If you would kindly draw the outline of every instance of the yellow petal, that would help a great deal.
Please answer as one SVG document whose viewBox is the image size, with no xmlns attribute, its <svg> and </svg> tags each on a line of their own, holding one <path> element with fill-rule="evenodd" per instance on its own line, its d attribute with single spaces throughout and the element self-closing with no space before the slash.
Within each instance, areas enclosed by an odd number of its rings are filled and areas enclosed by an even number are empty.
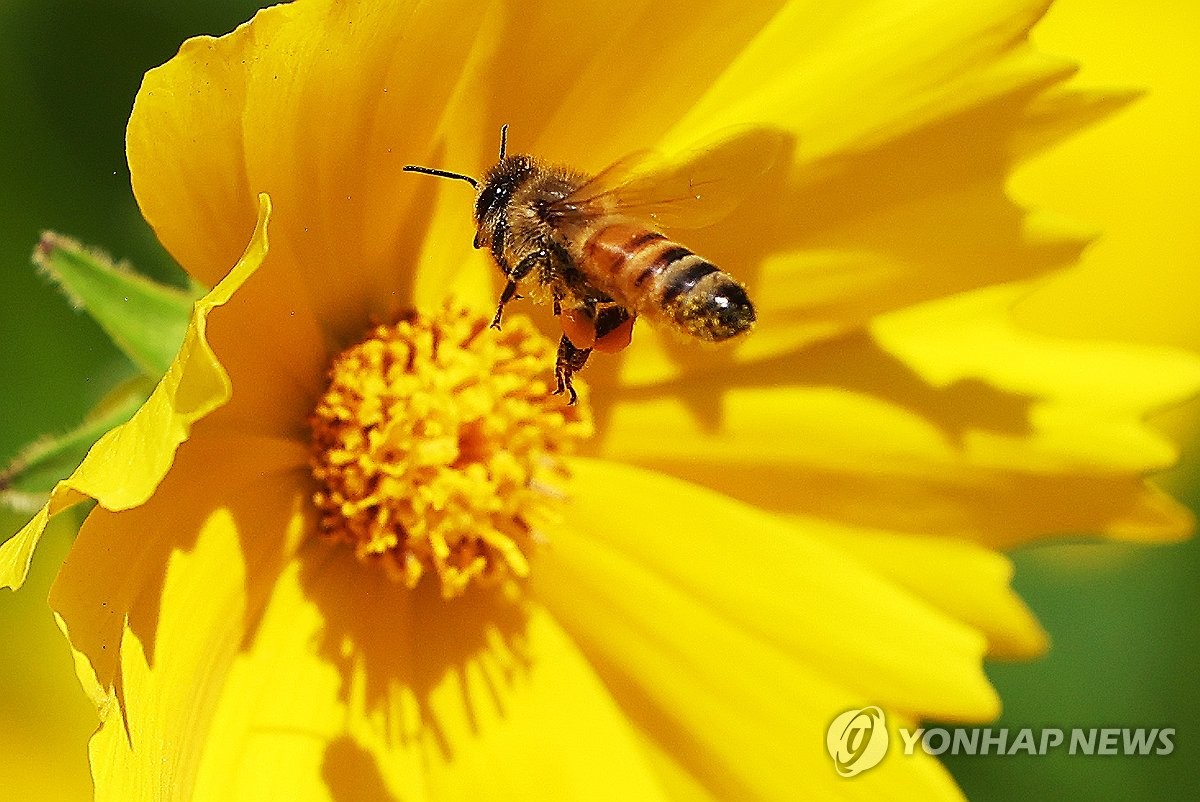
<svg viewBox="0 0 1200 802">
<path fill-rule="evenodd" d="M 582 646 L 633 718 L 717 798 L 792 798 L 797 788 L 836 789 L 842 782 L 829 768 L 820 738 L 834 715 L 868 700 L 939 717 L 979 720 L 996 715 L 998 703 L 979 666 L 984 643 L 978 634 L 944 616 L 794 526 L 701 489 L 653 473 L 586 460 L 576 460 L 569 519 L 538 559 L 533 576 L 535 590 Z M 898 761 L 897 788 L 911 790 L 918 780 Z M 621 520 L 612 522 L 613 497 L 621 499 Z"/>
<path fill-rule="evenodd" d="M 399 799 L 657 799 L 662 798 L 631 726 L 575 646 L 541 607 L 516 598 L 479 592 L 446 603 L 429 584 L 410 591 L 367 569 L 345 552 L 320 547 L 307 557 L 300 579 L 306 596 L 324 622 L 318 636 L 292 635 L 296 645 L 276 650 L 297 666 L 331 657 L 343 673 L 341 696 L 347 708 L 347 735 L 359 750 L 372 756 L 383 780 Z M 319 642 L 322 655 L 311 654 L 313 640 Z M 295 617 L 289 614 L 280 626 L 290 628 Z M 274 698 L 278 691 L 258 691 Z"/>
<path fill-rule="evenodd" d="M 143 503 L 150 497 L 173 461 L 176 449 L 188 437 L 192 424 L 229 400 L 231 389 L 229 378 L 206 339 L 207 318 L 214 309 L 226 303 L 267 257 L 267 224 L 271 211 L 270 198 L 260 196 L 258 218 L 252 239 L 234 269 L 207 295 L 196 303 L 184 343 L 175 361 L 147 401 L 129 422 L 112 430 L 97 441 L 76 471 L 56 486 L 49 501 L 20 532 L 0 547 L 0 586 L 16 588 L 24 581 L 35 546 L 52 515 L 89 497 L 108 510 L 128 509 Z"/>
<path fill-rule="evenodd" d="M 1044 12 L 1047 3 L 1036 0 L 991 0 L 968 4 L 866 0 L 833 8 L 788 2 L 677 125 L 678 136 L 695 126 L 718 127 L 745 120 L 751 114 L 760 121 L 798 131 L 801 163 L 811 163 L 830 155 L 854 153 L 989 102 L 1069 74 L 1074 70 L 1068 62 L 1035 52 L 1027 42 L 1028 31 Z"/>
<path fill-rule="evenodd" d="M 1035 472 L 1063 471 L 1100 481 L 1089 506 L 1105 510 L 1085 521 L 1058 521 L 1057 531 L 1100 531 L 1116 537 L 1168 541 L 1188 535 L 1193 525 L 1191 513 L 1142 479 L 1145 474 L 1172 466 L 1178 457 L 1176 445 L 1145 422 L 1146 416 L 1194 396 L 1200 388 L 1200 358 L 1183 351 L 1109 342 L 1052 339 L 1021 328 L 1008 312 L 1028 295 L 1029 287 L 1018 285 L 985 290 L 889 315 L 874 322 L 872 331 L 882 346 L 902 359 L 934 387 L 947 388 L 983 381 L 1013 398 L 1035 401 L 1029 416 L 1042 441 L 1002 459 L 1021 459 Z"/>
<path fill-rule="evenodd" d="M 149 501 L 124 511 L 94 510 L 85 522 L 52 590 L 51 603 L 67 629 L 77 654 L 89 664 L 94 694 L 103 694 L 121 686 L 120 646 L 124 630 L 131 630 L 152 660 L 159 644 L 156 639 L 165 567 L 171 560 L 196 551 L 196 541 L 211 531 L 254 529 L 254 535 L 237 544 L 248 554 L 234 553 L 225 569 L 233 578 L 212 583 L 213 604 L 228 606 L 220 636 L 237 638 L 235 631 L 245 627 L 242 617 L 255 615 L 280 565 L 295 549 L 303 533 L 292 520 L 297 510 L 306 508 L 307 491 L 301 481 L 307 469 L 307 451 L 296 443 L 260 438 L 211 437 L 200 432 L 177 450 L 175 462 Z M 186 621 L 170 637 L 186 638 Z M 182 642 L 170 641 L 169 648 L 181 647 Z M 197 628 L 196 638 L 206 636 Z M 241 600 L 249 593 L 251 603 Z M 236 598 L 223 600 L 222 593 Z"/>
<path fill-rule="evenodd" d="M 1009 586 L 1013 571 L 1011 562 L 1006 557 L 972 543 L 940 537 L 907 536 L 889 532 L 873 532 L 861 529 L 829 527 L 818 535 L 835 547 L 852 555 L 865 565 L 951 616 L 983 632 L 989 640 L 989 657 L 1008 659 L 1039 657 L 1048 647 L 1047 635 L 1024 603 Z"/>
<path fill-rule="evenodd" d="M 146 75 L 129 126 L 128 153 L 138 203 L 168 250 L 200 281 L 214 281 L 228 262 L 231 248 L 249 231 L 254 193 L 270 192 L 277 210 L 272 231 L 275 258 L 289 265 L 275 276 L 276 292 L 317 315 L 323 329 L 339 340 L 357 336 L 370 317 L 389 318 L 411 304 L 416 259 L 432 210 L 428 201 L 437 190 L 433 180 L 400 172 L 402 167 L 429 153 L 428 145 L 455 90 L 482 15 L 466 0 L 434 4 L 377 0 L 355 3 L 303 3 L 269 8 L 233 33 L 219 39 L 203 37 L 187 41 L 176 58 Z"/>
<path fill-rule="evenodd" d="M 933 385 L 942 387 L 963 379 L 980 379 L 1004 391 L 1137 416 L 1183 401 L 1200 390 L 1200 357 L 1183 351 L 1130 344 L 1052 338 L 1029 331 L 1013 321 L 1009 311 L 1033 289 L 1026 284 L 992 288 L 897 313 L 873 322 L 872 331 L 883 347 L 900 358 Z"/>
<path fill-rule="evenodd" d="M 1128 95 L 1102 95 L 1074 105 L 1049 97 L 1054 84 L 1072 74 L 1071 64 L 1035 52 L 1025 39 L 1029 28 L 1044 10 L 1044 2 L 998 1 L 965 5 L 866 2 L 832 12 L 792 3 L 777 14 L 667 138 L 677 146 L 728 125 L 770 125 L 793 133 L 796 147 L 792 171 L 777 171 L 735 215 L 708 230 L 689 235 L 686 244 L 748 283 L 760 320 L 753 334 L 725 354 L 740 360 L 761 360 L 855 328 L 876 314 L 967 289 L 1042 274 L 1075 261 L 1084 243 L 1083 233 L 1041 215 L 1027 215 L 1006 194 L 1007 175 L 1015 160 L 1074 126 L 1082 126 L 1125 101 Z M 640 386 L 711 368 L 716 360 L 700 349 L 685 349 L 645 331 L 620 368 L 622 383 Z"/>
<path fill-rule="evenodd" d="M 175 464 L 147 504 L 122 512 L 94 511 L 88 518 L 54 586 L 50 601 L 75 652 L 77 673 L 101 716 L 101 728 L 90 745 L 98 800 L 140 800 L 220 798 L 197 793 L 212 752 L 222 747 L 210 738 L 210 723 L 223 700 L 228 676 L 265 615 L 263 611 L 276 580 L 311 525 L 305 518 L 308 492 L 302 481 L 307 453 L 293 444 L 246 438 L 212 438 L 199 433 L 180 448 Z M 320 699 L 302 696 L 317 680 L 303 677 L 288 686 L 289 700 L 318 717 Z M 284 666 L 276 666 L 264 678 L 285 674 Z M 327 670 L 331 687 L 337 687 L 336 671 Z M 291 740 L 307 744 L 310 738 L 292 733 Z M 297 790 L 286 798 L 310 799 Z"/>
<path fill-rule="evenodd" d="M 888 720 L 891 744 L 888 755 L 880 766 L 849 780 L 827 777 L 835 772 L 831 761 L 805 780 L 804 786 L 785 793 L 780 799 L 792 800 L 801 795 L 805 798 L 839 800 L 925 799 L 932 800 L 961 800 L 962 796 L 948 772 L 937 762 L 918 749 L 912 757 L 899 758 L 901 740 L 897 730 L 902 725 L 912 730 L 917 724 L 897 715 L 889 715 Z M 665 750 L 660 743 L 646 736 L 643 743 L 674 802 L 716 802 L 720 800 L 743 798 L 735 795 L 723 796 L 703 785 L 699 778 L 690 773 L 678 755 Z M 816 727 L 816 735 L 822 739 L 825 733 Z"/>
<path fill-rule="evenodd" d="M 1044 48 L 1069 49 L 1084 65 L 1079 80 L 1113 82 L 1145 89 L 1145 96 L 1120 116 L 1076 138 L 1016 172 L 1012 184 L 1015 196 L 1091 222 L 1103 231 L 1103 237 L 1084 255 L 1080 269 L 1056 277 L 1017 310 L 1019 319 L 1044 331 L 1070 336 L 1118 337 L 1197 348 L 1198 343 L 1194 300 L 1200 293 L 1200 231 L 1195 212 L 1200 206 L 1200 156 L 1193 145 L 1200 137 L 1200 85 L 1193 78 L 1196 59 L 1191 45 L 1200 37 L 1200 18 L 1193 3 L 1159 3 L 1152 12 L 1117 0 L 1093 2 L 1056 2 L 1035 32 L 1035 41 Z"/>
<path fill-rule="evenodd" d="M 1053 87 L 1035 98 L 1025 110 L 1026 119 L 1013 140 L 1013 154 L 1028 160 L 1067 140 L 1088 135 L 1081 133 L 1085 128 L 1113 116 L 1118 111 L 1142 99 L 1145 93 L 1136 89 L 1109 89 L 1083 88 L 1070 85 Z M 1095 180 L 1097 174 L 1094 162 L 1086 164 L 1088 179 Z M 1078 184 L 1073 184 L 1073 198 L 1081 195 Z M 1056 202 L 1049 207 L 1060 210 L 1068 207 Z M 1015 175 L 1023 175 L 1027 168 L 1022 167 Z M 1017 193 L 1015 197 L 1023 197 L 1023 193 Z"/>
<path fill-rule="evenodd" d="M 61 573 L 51 600 L 76 651 L 78 673 L 104 720 L 91 746 L 99 799 L 330 799 L 394 797 L 408 800 L 477 798 L 562 799 L 658 799 L 657 786 L 629 724 L 577 650 L 540 608 L 479 595 L 447 603 L 428 585 L 415 593 L 393 583 L 343 549 L 313 541 L 302 450 L 292 443 L 210 436 L 207 428 L 181 448 L 175 465 L 148 504 L 118 514 L 100 510 L 91 515 Z"/>
<path fill-rule="evenodd" d="M 672 152 L 680 143 L 661 141 L 666 132 L 691 110 L 712 84 L 730 67 L 785 3 L 780 0 L 748 4 L 730 0 L 715 0 L 700 4 L 677 0 L 651 3 L 623 0 L 586 8 L 549 3 L 521 9 L 519 24 L 511 25 L 500 47 L 516 61 L 510 69 L 490 75 L 490 84 L 480 89 L 497 98 L 498 122 L 512 121 L 514 137 L 520 135 L 521 149 L 596 172 L 632 152 L 659 145 Z M 685 146 L 711 137 L 712 126 L 690 131 Z M 554 41 L 557 46 L 546 53 L 545 41 Z"/>
<path fill-rule="evenodd" d="M 1004 169 L 996 164 L 988 175 L 968 175 L 941 145 L 930 146 L 929 155 L 875 151 L 826 185 L 795 191 L 787 203 L 744 204 L 729 220 L 686 239 L 687 245 L 744 280 L 757 309 L 758 324 L 740 343 L 715 349 L 680 343 L 677 338 L 644 326 L 620 367 L 619 385 L 633 387 L 660 385 L 687 374 L 703 375 L 731 362 L 757 362 L 797 352 L 809 345 L 857 330 L 882 313 L 976 288 L 1041 275 L 1074 263 L 1091 233 L 1072 229 L 1044 215 L 1028 217 L 1002 194 Z M 955 131 L 946 136 L 957 143 L 978 141 L 980 133 Z M 904 186 L 882 198 L 873 194 L 879 187 Z"/>
<path fill-rule="evenodd" d="M 1192 356 L 1094 343 L 1054 343 L 1022 333 L 1009 324 L 1006 306 L 995 301 L 1010 290 L 1001 288 L 881 318 L 873 327 L 880 342 L 863 335 L 846 336 L 756 368 L 725 364 L 721 373 L 678 383 L 676 397 L 625 391 L 612 405 L 597 453 L 674 473 L 767 508 L 891 530 L 951 534 L 1002 546 L 1048 534 L 1095 532 L 1145 539 L 1172 539 L 1188 532 L 1191 517 L 1144 482 L 1144 474 L 1173 464 L 1176 447 L 1140 420 L 1152 408 L 1175 401 L 1200 383 L 1200 369 Z"/>
<path fill-rule="evenodd" d="M 979 637 L 875 577 L 852 559 L 813 536 L 829 526 L 818 521 L 807 522 L 807 531 L 730 499 L 670 477 L 617 464 L 580 459 L 571 463 L 575 479 L 567 529 L 590 533 L 591 538 L 686 592 L 706 608 L 820 670 L 826 660 L 837 676 L 839 661 L 861 665 L 889 654 L 869 677 L 858 677 L 848 683 L 866 695 L 905 709 L 952 717 L 987 716 L 995 699 L 977 667 Z M 614 491 L 623 493 L 622 527 L 604 525 Z M 553 548 L 555 560 L 583 561 L 571 548 Z M 932 691 L 929 667 L 934 661 L 941 664 Z M 609 587 L 618 594 L 623 585 L 614 581 Z M 898 619 L 905 621 L 903 634 L 896 631 Z M 844 621 L 856 622 L 849 633 Z"/>
<path fill-rule="evenodd" d="M 430 782 L 434 799 L 463 799 L 478 798 L 563 800 L 664 799 L 637 741 L 633 728 L 572 642 L 543 610 L 534 609 L 525 634 L 531 653 L 506 655 L 506 661 L 528 659 L 533 666 L 528 676 L 515 676 L 512 689 L 501 686 L 498 700 L 489 700 L 493 687 L 515 663 L 489 665 L 481 660 L 434 690 L 428 702 L 452 750 L 432 763 Z"/>
<path fill-rule="evenodd" d="M 718 802 L 719 800 L 714 791 L 704 786 L 700 779 L 691 774 L 681 762 L 648 734 L 643 732 L 641 739 L 642 748 L 665 790 L 667 798 L 675 802 Z"/>
<path fill-rule="evenodd" d="M 231 543 L 213 544 L 217 531 L 233 532 L 224 516 L 214 519 L 191 553 L 176 553 L 166 565 L 162 591 L 163 609 L 157 612 L 157 627 L 146 641 L 135 628 L 117 618 L 118 636 L 107 645 L 120 662 L 115 686 L 98 681 L 84 655 L 77 651 L 77 669 L 100 714 L 102 725 L 89 746 L 97 801 L 143 802 L 191 799 L 203 745 L 203 723 L 219 688 L 214 681 L 226 668 L 236 647 L 237 623 L 247 612 L 227 584 L 243 582 L 242 566 L 228 557 L 237 554 Z M 199 571 L 222 578 L 222 584 L 201 586 L 181 580 L 180 575 Z M 80 630 L 64 623 L 62 629 L 69 639 L 79 637 Z M 222 630 L 229 634 L 217 640 L 205 637 Z"/>
</svg>

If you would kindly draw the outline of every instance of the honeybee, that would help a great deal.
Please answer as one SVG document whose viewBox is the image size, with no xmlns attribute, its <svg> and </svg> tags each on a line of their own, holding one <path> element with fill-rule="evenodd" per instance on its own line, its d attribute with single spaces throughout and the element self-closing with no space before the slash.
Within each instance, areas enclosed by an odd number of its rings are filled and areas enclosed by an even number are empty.
<svg viewBox="0 0 1200 802">
<path fill-rule="evenodd" d="M 529 155 L 507 155 L 507 124 L 501 128 L 499 160 L 480 181 L 468 175 L 416 165 L 405 166 L 403 170 L 464 181 L 476 189 L 474 248 L 487 248 L 506 279 L 492 323 L 498 330 L 505 306 L 522 292 L 536 300 L 551 301 L 563 331 L 556 358 L 557 395 L 567 391 L 570 405 L 578 399 L 571 377 L 583 368 L 592 352 L 618 352 L 630 344 L 634 321 L 640 316 L 686 336 L 710 342 L 723 342 L 750 332 L 757 315 L 743 284 L 658 230 L 664 225 L 699 226 L 723 215 L 740 199 L 741 182 L 733 184 L 705 174 L 716 165 L 703 157 L 688 167 L 663 174 L 629 178 L 644 156 L 636 153 L 592 177 L 563 165 L 547 164 Z M 739 147 L 743 178 L 762 174 L 775 156 L 774 139 L 761 135 L 744 138 Z"/>
</svg>

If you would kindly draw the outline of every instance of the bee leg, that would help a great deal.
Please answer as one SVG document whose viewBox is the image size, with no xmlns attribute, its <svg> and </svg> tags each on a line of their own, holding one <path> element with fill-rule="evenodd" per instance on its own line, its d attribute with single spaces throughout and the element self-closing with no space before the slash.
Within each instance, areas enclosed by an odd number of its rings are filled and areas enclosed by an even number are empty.
<svg viewBox="0 0 1200 802">
<path fill-rule="evenodd" d="M 499 330 L 504 307 L 509 301 L 520 297 L 516 292 L 518 283 L 531 273 L 536 264 L 544 260 L 549 254 L 543 250 L 538 250 L 526 256 L 513 268 L 506 273 L 508 280 L 501 294 L 496 312 L 491 324 L 492 328 Z"/>
<path fill-rule="evenodd" d="M 560 316 L 562 311 L 561 304 L 563 297 L 561 293 L 555 288 L 553 296 L 553 314 L 556 316 Z"/>
<path fill-rule="evenodd" d="M 577 394 L 572 384 L 571 378 L 574 373 L 582 369 L 586 363 L 592 349 L 578 349 L 565 334 L 561 339 L 558 351 L 555 371 L 558 385 L 553 394 L 558 395 L 565 391 L 569 392 L 569 405 L 574 405 L 577 400 Z"/>
<path fill-rule="evenodd" d="M 498 306 L 491 324 L 491 328 L 501 330 L 501 319 L 504 307 L 511 300 L 516 297 L 517 283 L 515 280 L 510 279 L 506 284 L 500 297 Z"/>
</svg>

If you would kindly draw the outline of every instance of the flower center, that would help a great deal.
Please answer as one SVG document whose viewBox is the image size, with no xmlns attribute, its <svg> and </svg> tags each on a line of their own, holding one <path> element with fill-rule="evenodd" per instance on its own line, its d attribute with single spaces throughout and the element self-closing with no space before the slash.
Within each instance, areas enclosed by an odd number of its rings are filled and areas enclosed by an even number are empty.
<svg viewBox="0 0 1200 802">
<path fill-rule="evenodd" d="M 309 419 L 312 431 L 312 472 L 320 487 L 314 496 L 321 531 L 328 539 L 353 546 L 360 561 L 380 564 L 391 578 L 412 588 L 431 570 L 440 579 L 443 597 L 459 596 L 473 581 L 491 583 L 529 574 L 528 558 L 540 527 L 552 522 L 559 481 L 566 475 L 560 457 L 593 430 L 585 394 L 573 408 L 551 393 L 549 379 L 556 349 L 523 317 L 506 318 L 502 332 L 489 328 L 485 319 L 467 311 L 448 309 L 430 318 L 416 313 L 396 324 L 376 326 L 366 339 L 341 353 L 330 368 L 330 384 Z"/>
</svg>

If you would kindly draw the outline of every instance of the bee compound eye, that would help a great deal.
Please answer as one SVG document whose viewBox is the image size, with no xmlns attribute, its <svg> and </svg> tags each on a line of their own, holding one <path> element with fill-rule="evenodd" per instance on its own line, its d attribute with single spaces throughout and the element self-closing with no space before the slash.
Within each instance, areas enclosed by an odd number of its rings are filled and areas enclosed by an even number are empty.
<svg viewBox="0 0 1200 802">
<path fill-rule="evenodd" d="M 480 222 L 497 203 L 501 196 L 501 188 L 498 184 L 489 183 L 481 190 L 476 203 L 475 212 L 475 216 Z"/>
</svg>

